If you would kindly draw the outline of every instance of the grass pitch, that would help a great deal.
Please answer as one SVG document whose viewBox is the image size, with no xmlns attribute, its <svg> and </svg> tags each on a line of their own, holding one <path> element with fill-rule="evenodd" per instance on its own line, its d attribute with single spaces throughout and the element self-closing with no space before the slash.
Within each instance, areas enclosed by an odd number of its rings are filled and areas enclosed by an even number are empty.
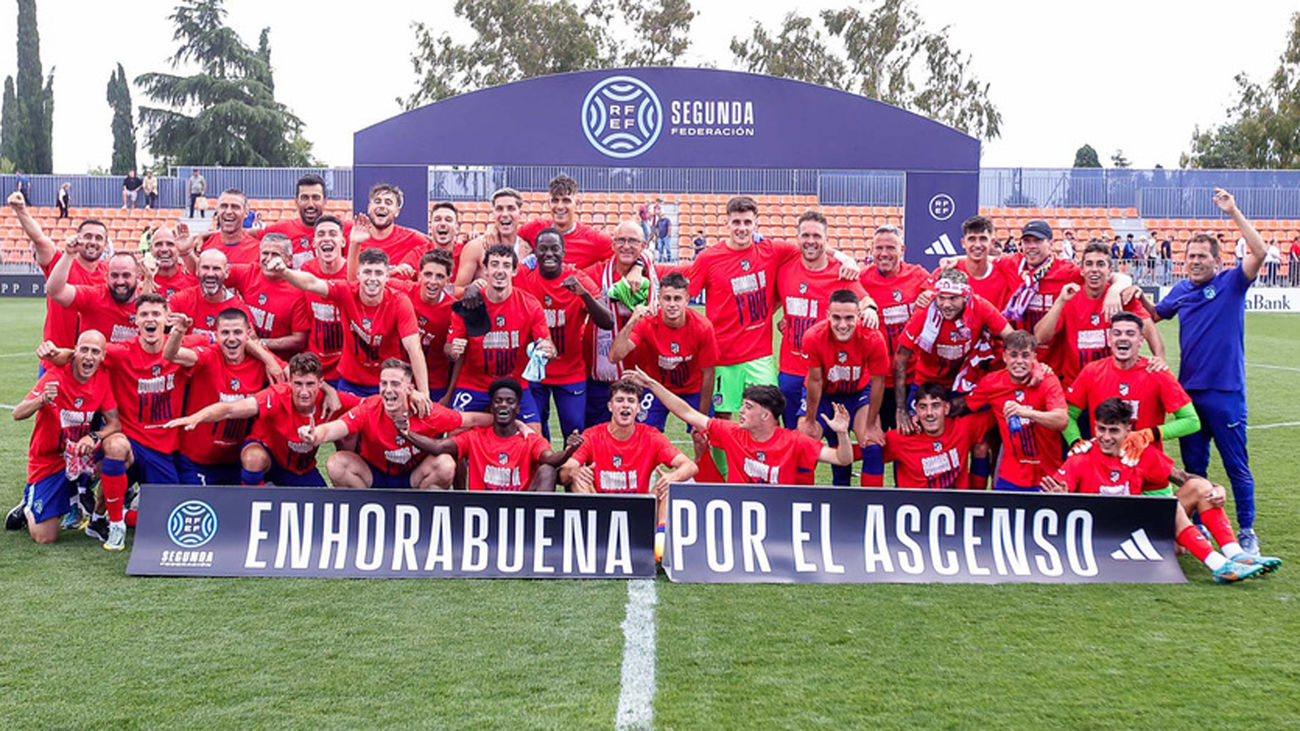
<svg viewBox="0 0 1300 731">
<path fill-rule="evenodd" d="M 667 728 L 857 726 L 1285 727 L 1300 717 L 1298 573 L 1300 569 L 1300 500 L 1295 489 L 1297 426 L 1253 429 L 1251 457 L 1258 483 L 1258 527 L 1266 551 L 1289 560 L 1277 575 L 1235 586 L 1215 586 L 1204 568 L 1184 556 L 1186 586 L 710 586 L 658 584 L 656 725 Z M 622 582 L 437 580 L 423 581 L 131 578 L 124 575 L 127 554 L 103 552 L 92 539 L 68 534 L 55 546 L 37 547 L 22 533 L 0 534 L 0 624 L 7 636 L 0 662 L 0 718 L 10 728 L 93 726 L 310 727 L 609 727 L 618 706 L 626 584 Z M 1246 319 L 1252 425 L 1296 422 L 1300 351 L 1300 317 L 1258 314 Z M 0 302 L 0 403 L 15 404 L 33 384 L 43 302 L 5 299 Z M 30 423 L 15 423 L 0 411 L 0 498 L 8 508 L 22 491 Z M 1176 353 L 1176 328 L 1165 324 L 1164 333 Z"/>
</svg>

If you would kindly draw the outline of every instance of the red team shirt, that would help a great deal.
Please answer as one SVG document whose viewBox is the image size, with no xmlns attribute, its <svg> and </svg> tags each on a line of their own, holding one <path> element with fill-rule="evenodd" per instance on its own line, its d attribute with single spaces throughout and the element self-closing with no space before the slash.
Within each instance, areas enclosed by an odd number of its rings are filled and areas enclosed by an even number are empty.
<svg viewBox="0 0 1300 731">
<path fill-rule="evenodd" d="M 403 358 L 404 352 L 400 340 L 407 336 L 419 334 L 418 325 L 409 299 L 394 290 L 385 291 L 378 305 L 371 307 L 360 302 L 359 283 L 342 280 L 328 281 L 327 299 L 336 305 L 344 325 L 344 345 L 338 366 L 338 373 L 344 379 L 360 385 L 377 386 L 382 361 L 390 357 Z"/>
<path fill-rule="evenodd" d="M 803 346 L 808 358 L 808 366 L 821 368 L 823 374 L 824 394 L 833 396 L 858 394 L 867 389 L 873 376 L 885 376 L 891 371 L 891 358 L 886 348 L 884 336 L 877 330 L 859 326 L 848 342 L 841 342 L 836 339 L 827 320 L 823 320 L 808 331 L 803 340 Z"/>
<path fill-rule="evenodd" d="M 323 368 L 322 378 L 327 381 L 332 381 L 338 378 L 337 366 L 344 346 L 344 327 L 339 315 L 337 305 L 328 299 L 309 293 L 304 293 L 307 305 L 312 321 L 308 339 L 307 350 L 314 353 L 321 359 Z M 346 265 L 331 275 L 324 273 L 318 260 L 314 258 L 305 263 L 301 269 L 325 281 L 346 281 L 347 274 Z"/>
<path fill-rule="evenodd" d="M 728 464 L 728 484 L 811 484 L 823 443 L 805 434 L 792 430 L 777 428 L 771 438 L 764 442 L 755 441 L 751 434 L 734 422 L 720 419 L 710 419 L 704 432 L 710 444 L 723 450 Z"/>
<path fill-rule="evenodd" d="M 1109 322 L 1103 312 L 1104 296 L 1094 300 L 1087 297 L 1081 290 L 1064 305 L 1057 323 L 1057 337 L 1061 342 L 1061 378 L 1064 383 L 1072 383 L 1084 367 L 1094 361 L 1110 358 L 1111 352 L 1106 340 Z M 1144 319 L 1149 319 L 1149 314 L 1136 298 L 1123 309 Z"/>
<path fill-rule="evenodd" d="M 887 431 L 882 460 L 895 463 L 895 483 L 900 488 L 950 489 L 965 488 L 968 482 L 967 459 L 972 447 L 981 440 L 988 427 L 987 418 L 977 415 L 953 419 L 946 419 L 944 432 L 936 437 L 923 433 L 906 436 L 895 430 Z"/>
<path fill-rule="evenodd" d="M 635 422 L 633 434 L 626 440 L 620 441 L 613 436 L 608 424 L 597 425 L 583 432 L 584 442 L 571 457 L 581 465 L 592 464 L 596 491 L 602 493 L 648 493 L 655 470 L 660 465 L 670 464 L 680 452 L 660 430 Z"/>
<path fill-rule="evenodd" d="M 260 260 L 260 241 L 252 236 L 246 230 L 242 232 L 243 238 L 235 244 L 226 244 L 222 242 L 220 232 L 214 233 L 205 240 L 199 249 L 199 253 L 210 250 L 217 250 L 224 253 L 229 264 L 245 264 L 258 265 Z"/>
<path fill-rule="evenodd" d="M 1062 442 L 1061 433 L 1022 418 L 1022 427 L 1017 433 L 1011 433 L 1003 410 L 1006 402 L 1013 401 L 1039 411 L 1049 411 L 1066 408 L 1065 392 L 1055 375 L 1047 374 L 1037 386 L 1013 383 L 1006 370 L 988 373 L 966 398 L 967 407 L 976 410 L 987 405 L 997 422 L 1003 444 L 1008 446 L 1010 451 L 1003 456 L 998 471 L 998 476 L 1016 486 L 1029 487 L 1039 485 L 1043 476 L 1053 473 L 1061 464 Z"/>
<path fill-rule="evenodd" d="M 315 259 L 314 240 L 314 227 L 305 225 L 298 216 L 269 225 L 254 234 L 260 240 L 270 233 L 277 233 L 285 235 L 290 239 L 292 247 L 292 258 L 291 269 L 302 269 L 304 264 Z"/>
<path fill-rule="evenodd" d="M 386 252 L 390 265 L 396 265 L 404 260 L 412 250 L 426 247 L 430 245 L 430 241 L 423 233 L 396 224 L 392 224 L 390 236 L 382 240 L 372 237 L 362 245 L 362 250 L 376 248 Z"/>
<path fill-rule="evenodd" d="M 1029 301 L 1023 322 L 1013 323 L 1018 328 L 1032 332 L 1035 326 L 1051 308 L 1064 285 L 1068 283 L 1083 285 L 1082 270 L 1071 261 L 1050 257 L 1051 265 L 1045 277 L 1039 282 L 1038 291 Z M 1022 285 L 1024 276 L 1021 271 L 1024 266 L 1022 253 L 999 257 L 996 265 L 1013 285 L 1013 293 Z M 1054 341 L 1043 353 L 1040 349 L 1039 360 L 1047 364 L 1055 371 L 1061 371 L 1063 356 L 1059 341 Z"/>
<path fill-rule="evenodd" d="M 70 448 L 91 431 L 96 415 L 117 409 L 117 404 L 106 371 L 102 367 L 84 384 L 75 379 L 72 365 L 58 366 L 47 364 L 45 372 L 26 398 L 40 397 L 49 382 L 58 382 L 58 394 L 53 403 L 41 406 L 36 413 L 28 460 L 27 483 L 31 484 L 64 470 L 70 455 Z"/>
<path fill-rule="evenodd" d="M 220 312 L 229 308 L 236 308 L 244 311 L 252 323 L 252 316 L 241 297 L 229 289 L 222 291 L 223 300 L 215 304 L 210 303 L 204 299 L 200 287 L 196 286 L 177 292 L 168 299 L 169 308 L 173 311 L 185 314 L 194 320 L 189 332 L 194 335 L 216 336 L 217 319 Z"/>
<path fill-rule="evenodd" d="M 1158 490 L 1167 487 L 1174 463 L 1163 451 L 1149 447 L 1143 451 L 1136 466 L 1128 466 L 1117 456 L 1108 456 L 1095 447 L 1087 452 L 1071 456 L 1056 473 L 1056 479 L 1064 484 L 1069 492 L 1110 495 L 1139 495 L 1146 491 Z"/>
<path fill-rule="evenodd" d="M 967 261 L 963 257 L 953 267 L 967 274 L 969 283 L 974 293 L 986 299 L 996 308 L 1000 310 L 1006 307 L 1012 294 L 1019 288 L 1021 282 L 1017 279 L 1012 279 L 1006 270 L 997 266 L 995 260 L 988 260 L 989 267 L 985 277 L 978 279 L 970 275 Z M 937 277 L 938 270 L 934 273 Z"/>
<path fill-rule="evenodd" d="M 538 270 L 521 269 L 515 278 L 515 287 L 532 295 L 541 303 L 550 338 L 555 345 L 559 355 L 547 363 L 545 384 L 569 384 L 586 381 L 586 370 L 583 345 L 584 331 L 589 321 L 589 314 L 581 297 L 560 285 L 570 275 L 576 276 L 582 287 L 595 297 L 600 290 L 590 276 L 566 263 L 556 279 L 545 279 Z"/>
<path fill-rule="evenodd" d="M 176 293 L 187 288 L 198 286 L 199 282 L 196 276 L 188 271 L 182 266 L 177 266 L 176 271 L 172 276 L 166 276 L 156 272 L 154 276 L 155 291 L 168 299 Z"/>
<path fill-rule="evenodd" d="M 529 343 L 550 336 L 540 302 L 530 294 L 516 288 L 502 303 L 493 303 L 484 298 L 491 330 L 482 337 L 467 337 L 464 321 L 459 317 L 452 317 L 448 339 L 466 338 L 468 342 L 462 358 L 465 362 L 458 379 L 457 388 L 485 392 L 495 379 L 509 376 L 519 381 L 527 362 L 526 348 Z"/>
<path fill-rule="evenodd" d="M 918 384 L 925 383 L 941 383 L 951 388 L 954 380 L 984 329 L 995 335 L 1002 332 L 1008 324 L 1002 314 L 987 301 L 977 295 L 972 295 L 959 319 L 953 321 L 945 320 L 941 324 L 931 352 L 924 350 L 918 342 L 926 323 L 929 310 L 917 310 L 907 324 L 899 342 L 913 351 L 917 365 L 913 382 Z"/>
<path fill-rule="evenodd" d="M 124 342 L 136 337 L 138 331 L 135 325 L 135 308 L 134 299 L 125 303 L 118 302 L 112 296 L 107 285 L 78 286 L 74 291 L 74 298 L 69 308 L 79 314 L 79 332 L 90 330 L 97 330 L 111 342 Z"/>
<path fill-rule="evenodd" d="M 363 398 L 360 404 L 348 411 L 342 418 L 349 435 L 360 434 L 358 453 L 369 465 L 389 476 L 407 475 L 415 469 L 424 457 L 421 451 L 398 433 L 396 426 L 384 411 L 382 398 L 379 394 Z M 432 437 L 462 426 L 461 414 L 434 403 L 429 415 L 425 417 L 410 416 L 408 430 Z"/>
<path fill-rule="evenodd" d="M 123 433 L 133 441 L 165 454 L 176 453 L 179 447 L 178 429 L 161 428 L 164 424 L 182 415 L 186 389 L 189 379 L 188 370 L 163 358 L 161 350 L 155 354 L 145 353 L 138 339 L 123 343 L 112 343 L 107 346 L 104 365 L 107 369 L 113 397 L 117 403 Z M 201 335 L 187 335 L 182 342 L 183 347 L 195 347 L 209 344 L 209 338 Z"/>
<path fill-rule="evenodd" d="M 267 384 L 264 363 L 246 356 L 239 364 L 230 364 L 217 346 L 203 346 L 195 349 L 198 360 L 189 372 L 189 390 L 186 405 L 187 413 L 193 414 L 200 409 L 217 402 L 229 403 L 256 394 Z M 193 430 L 180 432 L 180 453 L 199 465 L 218 465 L 235 463 L 251 426 L 249 419 L 228 419 L 222 421 L 199 425 Z"/>
<path fill-rule="evenodd" d="M 879 325 L 886 338 L 886 344 L 891 357 L 896 353 L 903 332 L 912 315 L 916 298 L 932 284 L 932 276 L 922 267 L 901 261 L 894 276 L 884 277 L 879 272 L 878 267 L 870 266 L 859 276 L 859 283 L 878 306 Z M 886 387 L 894 386 L 892 372 L 886 378 Z M 914 362 L 908 368 L 915 369 Z"/>
<path fill-rule="evenodd" d="M 451 306 L 455 300 L 444 290 L 438 302 L 431 304 L 425 303 L 420 294 L 423 288 L 423 283 L 389 279 L 389 287 L 404 294 L 411 302 L 416 318 L 420 336 L 421 348 L 425 356 L 430 389 L 446 389 L 449 384 L 452 362 L 446 357 L 444 349 L 453 314 Z"/>
<path fill-rule="evenodd" d="M 671 328 L 664 322 L 662 313 L 644 317 L 635 324 L 629 334 L 629 341 L 634 347 L 629 357 L 648 373 L 675 394 L 698 394 L 702 387 L 702 368 L 716 367 L 718 359 L 716 336 L 712 324 L 699 312 L 689 308 L 685 312 L 685 323 L 679 328 Z"/>
<path fill-rule="evenodd" d="M 254 395 L 258 406 L 258 414 L 252 428 L 250 439 L 261 443 L 269 452 L 277 465 L 292 473 L 302 475 L 317 470 L 317 446 L 299 441 L 298 431 L 301 426 L 313 425 L 327 422 L 353 409 L 361 403 L 361 398 L 352 393 L 336 391 L 342 407 L 339 411 L 327 412 L 323 410 L 324 393 L 318 393 L 313 413 L 307 415 L 299 414 L 293 405 L 292 384 L 282 383 L 268 387 Z"/>
<path fill-rule="evenodd" d="M 830 293 L 842 289 L 852 290 L 861 297 L 866 292 L 858 282 L 841 280 L 839 276 L 840 264 L 832 259 L 826 267 L 818 271 L 807 270 L 801 260 L 780 269 L 777 275 L 777 290 L 783 310 L 783 325 L 779 358 L 779 372 L 806 377 L 809 367 L 808 356 L 802 345 L 805 334 L 816 324 L 826 319 Z"/>
<path fill-rule="evenodd" d="M 611 257 L 613 250 L 612 238 L 602 231 L 581 223 L 576 223 L 570 231 L 563 233 L 565 248 L 564 262 L 578 269 L 583 269 L 602 262 Z M 553 220 L 546 218 L 537 218 L 518 228 L 518 236 L 534 246 L 537 234 L 543 230 L 554 226 Z"/>
<path fill-rule="evenodd" d="M 1128 370 L 1119 370 L 1112 357 L 1086 365 L 1067 392 L 1067 402 L 1091 415 L 1099 404 L 1106 399 L 1116 397 L 1126 401 L 1134 412 L 1133 429 L 1143 429 L 1163 425 L 1167 415 L 1190 403 L 1190 398 L 1170 371 L 1147 373 L 1148 360 L 1144 357 L 1138 359 L 1137 364 Z M 1160 442 L 1155 445 L 1161 449 Z"/>
<path fill-rule="evenodd" d="M 43 339 L 52 341 L 59 347 L 73 347 L 80 331 L 78 325 L 78 315 L 76 311 L 64 307 L 47 298 L 47 312 L 43 332 Z M 79 286 L 103 286 L 107 279 L 107 263 L 103 260 L 98 261 L 93 269 L 88 269 L 82 265 L 79 256 L 70 269 L 67 281 L 69 285 Z M 46 266 L 42 267 L 42 271 L 47 280 L 54 266 L 65 253 L 61 251 L 57 251 Z"/>
<path fill-rule="evenodd" d="M 252 322 L 258 338 L 278 338 L 312 329 L 310 311 L 303 292 L 285 280 L 272 280 L 266 277 L 259 265 L 235 265 L 230 267 L 226 282 L 240 293 L 252 317 Z"/>
<path fill-rule="evenodd" d="M 714 325 L 719 348 L 719 365 L 733 365 L 772 355 L 771 321 L 775 304 L 777 275 L 782 266 L 801 255 L 799 247 L 792 243 L 761 240 L 741 251 L 733 250 L 725 243 L 719 243 L 707 248 L 696 257 L 687 273 L 690 283 L 690 297 L 695 297 L 703 290 L 707 291 L 706 316 Z"/>
<path fill-rule="evenodd" d="M 503 438 L 496 435 L 491 425 L 467 430 L 453 436 L 461 458 L 468 461 L 468 489 L 472 491 L 522 491 L 530 484 L 534 463 L 551 447 L 546 440 L 534 432 L 519 432 Z"/>
</svg>

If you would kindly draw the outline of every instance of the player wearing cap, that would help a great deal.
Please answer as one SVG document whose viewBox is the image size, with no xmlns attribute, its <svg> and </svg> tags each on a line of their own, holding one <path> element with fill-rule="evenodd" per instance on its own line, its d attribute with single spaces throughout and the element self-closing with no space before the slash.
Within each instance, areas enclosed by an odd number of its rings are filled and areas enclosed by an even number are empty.
<svg viewBox="0 0 1300 731">
<path fill-rule="evenodd" d="M 988 414 L 984 413 L 957 418 L 952 417 L 949 390 L 940 383 L 927 382 L 917 385 L 914 402 L 916 430 L 907 433 L 900 428 L 886 432 L 882 461 L 894 463 L 895 486 L 902 488 L 963 489 L 971 487 L 967 469 L 967 455 L 987 458 L 987 450 L 981 454 L 981 439 L 990 426 Z"/>
<path fill-rule="evenodd" d="M 367 214 L 355 217 L 350 233 L 346 232 L 353 247 L 360 251 L 374 247 L 386 253 L 388 263 L 393 264 L 400 262 L 413 251 L 428 248 L 429 240 L 421 232 L 396 224 L 404 203 L 404 194 L 398 186 L 386 183 L 378 183 L 369 190 Z"/>
<path fill-rule="evenodd" d="M 291 268 L 300 269 L 317 256 L 314 241 L 316 225 L 325 212 L 328 196 L 325 180 L 315 173 L 308 173 L 297 180 L 294 201 L 298 217 L 277 222 L 254 233 L 256 237 L 264 240 L 268 234 L 282 234 L 291 241 Z"/>
<path fill-rule="evenodd" d="M 451 321 L 453 300 L 447 290 L 452 266 L 452 255 L 445 251 L 433 249 L 424 253 L 417 262 L 418 278 L 415 283 L 390 278 L 388 286 L 404 293 L 412 304 L 419 329 L 421 347 L 424 351 L 432 400 L 447 405 L 452 372 L 452 363 L 444 353 Z"/>
<path fill-rule="evenodd" d="M 548 183 L 550 218 L 537 218 L 519 227 L 518 235 L 536 248 L 536 236 L 545 229 L 554 228 L 561 232 L 565 241 L 565 263 L 579 269 L 585 269 L 609 258 L 613 247 L 611 237 L 603 232 L 580 222 L 578 218 L 579 199 L 577 181 L 562 172 Z"/>
<path fill-rule="evenodd" d="M 247 198 L 243 192 L 237 189 L 231 188 L 222 192 L 218 197 L 217 208 L 214 218 L 218 230 L 203 240 L 200 245 L 186 248 L 196 256 L 208 251 L 221 251 L 229 263 L 257 265 L 260 257 L 259 241 L 242 227 L 247 211 Z M 187 265 L 194 266 L 194 262 L 188 261 Z"/>
<path fill-rule="evenodd" d="M 1178 504 L 1175 520 L 1176 541 L 1210 568 L 1217 583 L 1230 583 L 1273 571 L 1281 566 L 1281 559 L 1246 552 L 1237 540 L 1224 509 L 1225 489 L 1203 478 L 1189 475 L 1176 467 L 1171 459 L 1160 450 L 1148 447 L 1132 455 L 1125 448 L 1133 416 L 1126 401 L 1112 397 L 1099 403 L 1092 414 L 1096 436 L 1089 444 L 1091 448 L 1070 456 L 1054 476 L 1043 477 L 1043 489 L 1054 492 L 1073 492 L 1114 495 L 1169 494 L 1165 489 L 1170 483 L 1178 486 L 1176 493 Z M 1194 512 L 1199 513 L 1202 522 L 1219 546 L 1217 552 L 1187 516 Z"/>
<path fill-rule="evenodd" d="M 880 327 L 886 338 L 886 343 L 891 355 L 897 352 L 905 328 L 917 306 L 917 298 L 931 286 L 932 277 L 923 267 L 905 262 L 903 233 L 897 226 L 888 225 L 875 228 L 872 243 L 872 263 L 862 271 L 858 281 L 879 308 Z M 895 427 L 898 408 L 895 393 L 895 379 L 892 371 L 886 379 L 886 387 L 881 409 L 882 427 L 887 430 Z M 909 382 L 910 371 L 904 383 Z"/>
<path fill-rule="evenodd" d="M 314 293 L 303 292 L 311 315 L 312 327 L 308 337 L 307 350 L 317 355 L 322 363 L 322 377 L 327 383 L 336 384 L 339 378 L 337 367 L 344 345 L 344 325 L 338 307 L 333 301 Z M 313 240 L 315 256 L 304 263 L 300 269 L 324 281 L 348 281 L 347 262 L 344 252 L 346 239 L 344 223 L 335 216 L 325 215 L 317 219 Z"/>
<path fill-rule="evenodd" d="M 305 348 L 312 325 L 310 311 L 303 292 L 285 280 L 281 272 L 291 268 L 294 246 L 286 235 L 272 232 L 261 239 L 259 264 L 250 265 L 231 265 L 225 282 L 237 291 L 247 306 L 256 336 L 267 349 L 284 358 L 290 357 Z"/>
<path fill-rule="evenodd" d="M 110 342 L 123 342 L 133 339 L 137 333 L 134 323 L 134 304 L 140 277 L 140 266 L 132 255 L 125 252 L 119 252 L 110 257 L 105 282 L 82 285 L 69 285 L 68 278 L 73 266 L 74 256 L 82 244 L 78 238 L 67 243 L 66 256 L 61 257 L 50 270 L 46 286 L 46 296 L 52 302 L 79 315 L 79 330 L 96 330 L 107 336 Z"/>
<path fill-rule="evenodd" d="M 225 286 L 229 266 L 222 251 L 204 251 L 197 259 L 197 285 L 174 293 L 167 298 L 169 309 L 173 312 L 184 314 L 192 321 L 191 333 L 215 338 L 218 314 L 224 310 L 232 307 L 242 309 L 247 313 L 247 307 L 239 295 Z"/>
</svg>

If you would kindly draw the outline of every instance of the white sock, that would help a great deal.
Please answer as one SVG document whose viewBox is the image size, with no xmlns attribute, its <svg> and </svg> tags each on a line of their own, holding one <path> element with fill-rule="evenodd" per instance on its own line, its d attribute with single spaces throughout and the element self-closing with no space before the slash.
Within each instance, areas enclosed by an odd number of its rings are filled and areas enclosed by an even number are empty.
<svg viewBox="0 0 1300 731">
<path fill-rule="evenodd" d="M 1216 571 L 1226 565 L 1228 562 L 1227 558 L 1221 553 L 1217 551 L 1212 551 L 1206 558 L 1204 562 L 1211 571 Z"/>
<path fill-rule="evenodd" d="M 1239 544 L 1235 542 L 1220 545 L 1220 552 L 1226 556 L 1231 557 L 1242 553 L 1242 550 Z"/>
<path fill-rule="evenodd" d="M 115 527 L 119 526 L 124 528 L 126 527 L 125 520 L 120 521 L 110 521 L 110 527 Z"/>
</svg>

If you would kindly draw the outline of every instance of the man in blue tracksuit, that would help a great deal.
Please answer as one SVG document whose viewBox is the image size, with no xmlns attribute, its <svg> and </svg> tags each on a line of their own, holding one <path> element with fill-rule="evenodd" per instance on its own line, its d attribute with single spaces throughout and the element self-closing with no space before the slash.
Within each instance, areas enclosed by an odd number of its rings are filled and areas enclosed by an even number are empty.
<svg viewBox="0 0 1300 731">
<path fill-rule="evenodd" d="M 1214 441 L 1232 486 L 1240 531 L 1238 541 L 1244 551 L 1258 555 L 1259 542 L 1254 530 L 1254 482 L 1249 465 L 1246 440 L 1247 412 L 1244 349 L 1244 318 L 1246 293 L 1259 272 L 1267 251 L 1264 241 L 1236 205 L 1232 195 L 1217 187 L 1213 198 L 1220 209 L 1234 220 L 1249 249 L 1240 266 L 1221 270 L 1218 240 L 1206 234 L 1195 235 L 1185 248 L 1186 279 L 1177 283 L 1157 305 L 1145 302 L 1155 321 L 1180 316 L 1180 382 L 1190 396 L 1201 423 L 1201 430 L 1180 440 L 1186 472 L 1206 476 L 1210 457 L 1210 439 Z"/>
</svg>

